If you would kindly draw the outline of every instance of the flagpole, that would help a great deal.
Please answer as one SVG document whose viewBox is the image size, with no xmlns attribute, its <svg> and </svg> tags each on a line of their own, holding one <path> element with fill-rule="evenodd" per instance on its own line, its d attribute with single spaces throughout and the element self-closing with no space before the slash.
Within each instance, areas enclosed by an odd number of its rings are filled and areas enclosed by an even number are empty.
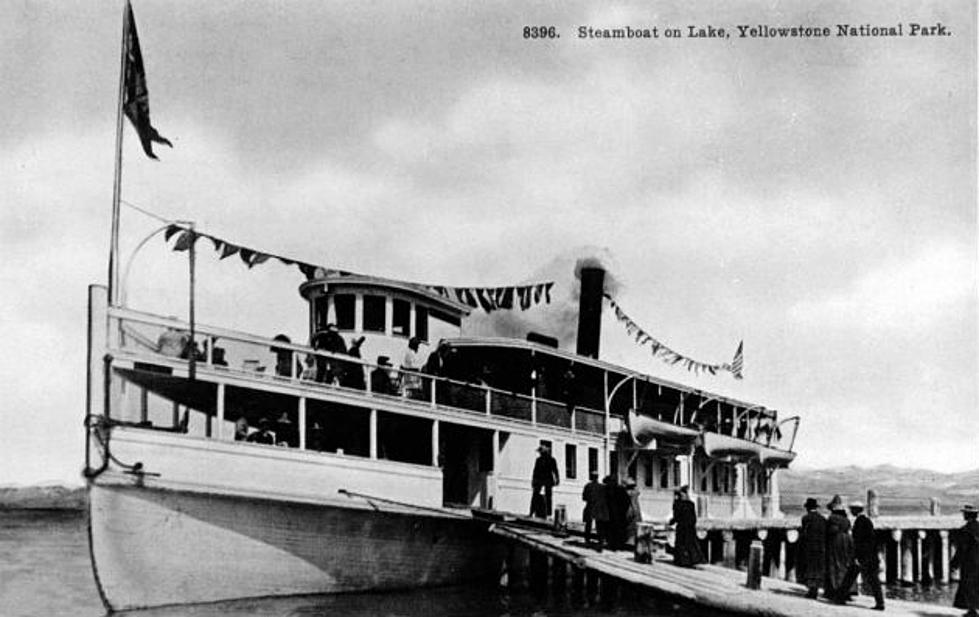
<svg viewBox="0 0 979 617">
<path fill-rule="evenodd" d="M 130 17 L 130 3 L 126 0 L 123 14 L 120 59 L 120 72 L 118 89 L 114 176 L 111 227 L 109 266 L 109 306 L 117 306 L 119 302 L 119 237 L 122 159 L 123 123 L 123 106 L 127 53 L 127 28 Z"/>
</svg>

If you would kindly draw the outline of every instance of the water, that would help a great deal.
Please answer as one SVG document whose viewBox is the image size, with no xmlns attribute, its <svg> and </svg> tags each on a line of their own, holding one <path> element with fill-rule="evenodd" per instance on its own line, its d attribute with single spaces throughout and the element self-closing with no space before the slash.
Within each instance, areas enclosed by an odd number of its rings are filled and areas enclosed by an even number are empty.
<svg viewBox="0 0 979 617">
<path fill-rule="evenodd" d="M 215 605 L 184 606 L 130 613 L 139 617 L 341 617 L 454 617 L 460 615 L 482 617 L 720 617 L 721 613 L 673 603 L 669 600 L 631 592 L 627 588 L 615 603 L 591 605 L 571 602 L 568 598 L 539 598 L 528 592 L 515 592 L 488 586 L 429 590 L 406 593 L 359 594 L 229 602 Z M 0 614 L 4 617 L 66 616 L 81 617 L 101 617 L 106 614 L 95 586 L 89 560 L 84 513 L 73 511 L 0 511 Z M 923 588 L 889 588 L 887 596 L 950 605 L 953 592 L 947 588 Z"/>
</svg>

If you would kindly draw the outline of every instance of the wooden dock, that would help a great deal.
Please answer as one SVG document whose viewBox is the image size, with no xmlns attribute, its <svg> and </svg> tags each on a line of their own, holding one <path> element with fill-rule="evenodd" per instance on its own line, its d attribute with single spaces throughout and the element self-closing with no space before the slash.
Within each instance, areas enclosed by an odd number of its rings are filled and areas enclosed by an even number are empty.
<svg viewBox="0 0 979 617">
<path fill-rule="evenodd" d="M 710 565 L 700 565 L 694 568 L 675 567 L 669 559 L 661 555 L 648 564 L 637 563 L 630 551 L 598 551 L 584 546 L 580 539 L 556 535 L 548 530 L 528 528 L 501 523 L 491 526 L 492 532 L 540 556 L 546 556 L 551 563 L 549 569 L 553 572 L 555 564 L 563 571 L 568 565 L 581 579 L 586 572 L 638 587 L 685 602 L 731 613 L 769 617 L 864 616 L 872 614 L 873 598 L 861 594 L 845 606 L 832 604 L 822 599 L 816 600 L 805 598 L 805 587 L 781 579 L 764 577 L 759 591 L 746 588 L 746 572 Z M 959 616 L 963 611 L 950 607 L 887 599 L 885 615 L 926 617 Z"/>
</svg>

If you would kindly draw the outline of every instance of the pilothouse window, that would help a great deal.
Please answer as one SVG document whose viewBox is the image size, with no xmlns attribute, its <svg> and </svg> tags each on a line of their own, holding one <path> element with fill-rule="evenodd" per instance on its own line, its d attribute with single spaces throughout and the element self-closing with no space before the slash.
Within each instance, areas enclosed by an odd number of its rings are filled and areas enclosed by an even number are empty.
<svg viewBox="0 0 979 617">
<path fill-rule="evenodd" d="M 351 294 L 343 294 L 334 296 L 334 305 L 336 317 L 336 324 L 339 330 L 353 330 L 355 327 L 355 296 Z"/>
<path fill-rule="evenodd" d="M 393 299 L 393 306 L 392 325 L 393 335 L 410 336 L 411 308 L 409 301 L 398 299 Z"/>
<path fill-rule="evenodd" d="M 381 332 L 385 332 L 386 305 L 384 296 L 365 295 L 364 298 L 364 303 L 363 327 L 364 331 Z"/>
</svg>

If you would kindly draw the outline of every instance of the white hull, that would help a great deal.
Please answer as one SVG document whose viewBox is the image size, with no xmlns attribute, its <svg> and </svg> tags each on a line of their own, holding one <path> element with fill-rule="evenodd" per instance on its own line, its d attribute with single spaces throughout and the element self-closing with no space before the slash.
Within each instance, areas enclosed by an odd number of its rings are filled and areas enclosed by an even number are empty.
<svg viewBox="0 0 979 617">
<path fill-rule="evenodd" d="M 499 555 L 491 539 L 472 521 L 440 517 L 149 489 L 133 487 L 93 485 L 90 491 L 90 524 L 92 559 L 98 584 L 106 604 L 114 610 L 253 597 L 396 589 L 453 584 L 482 579 L 499 573 Z"/>
<path fill-rule="evenodd" d="M 438 479 L 402 464 L 299 452 L 291 449 L 216 442 L 163 433 L 117 427 L 112 430 L 111 447 L 117 461 L 142 461 L 146 475 L 121 473 L 114 464 L 89 483 L 90 541 L 93 566 L 103 601 L 113 610 L 217 601 L 238 598 L 398 589 L 461 583 L 498 575 L 502 555 L 483 525 L 464 514 L 426 504 L 436 492 L 426 488 Z M 413 506 L 343 496 L 340 489 L 397 499 Z"/>
</svg>

